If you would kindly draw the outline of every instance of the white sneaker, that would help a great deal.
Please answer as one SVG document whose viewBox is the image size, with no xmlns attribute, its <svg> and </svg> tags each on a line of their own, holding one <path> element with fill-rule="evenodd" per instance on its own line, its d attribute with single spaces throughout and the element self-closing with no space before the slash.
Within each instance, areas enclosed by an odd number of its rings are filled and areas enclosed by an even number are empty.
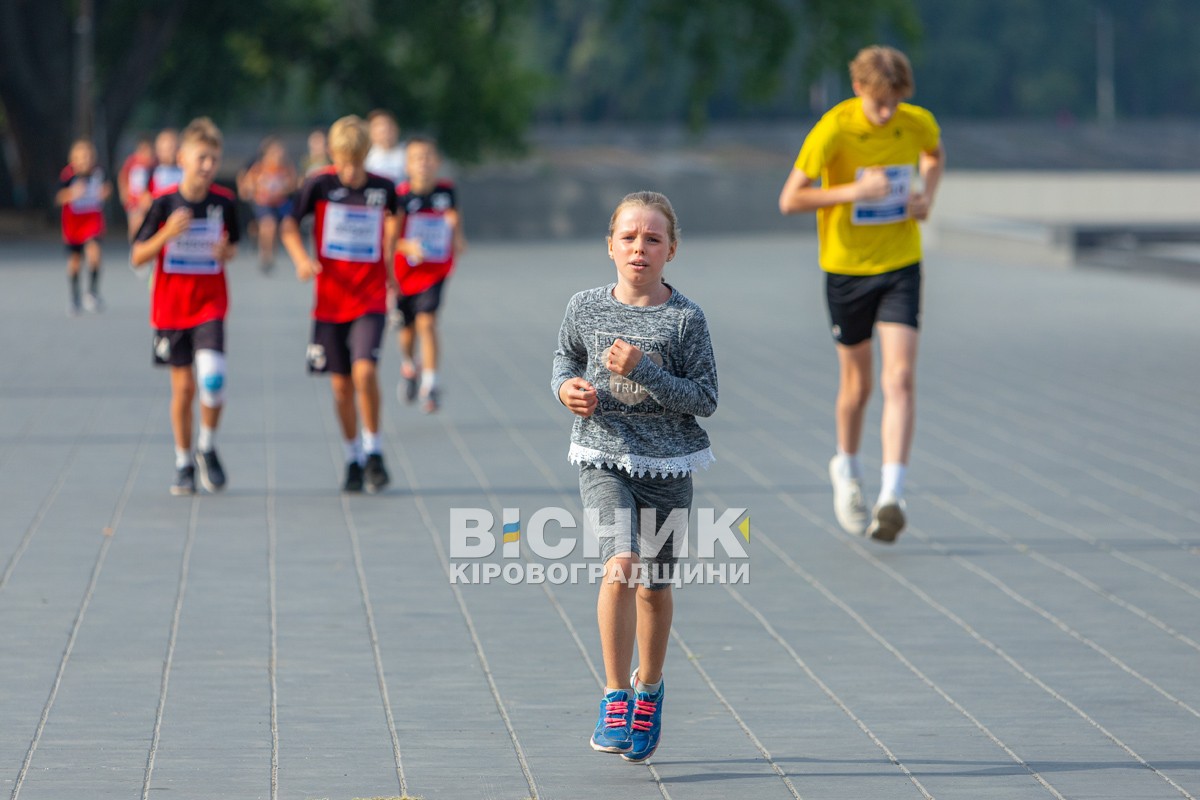
<svg viewBox="0 0 1200 800">
<path fill-rule="evenodd" d="M 861 480 L 849 475 L 847 470 L 843 469 L 841 459 L 835 455 L 829 463 L 829 473 L 833 488 L 835 517 L 844 530 L 855 535 L 862 535 L 867 523 L 867 509 L 863 496 Z"/>
<path fill-rule="evenodd" d="M 881 497 L 874 508 L 871 522 L 866 531 L 866 537 L 885 543 L 894 543 L 896 539 L 905 526 L 906 521 L 905 511 L 906 505 L 902 498 L 891 497 L 885 498 Z"/>
</svg>

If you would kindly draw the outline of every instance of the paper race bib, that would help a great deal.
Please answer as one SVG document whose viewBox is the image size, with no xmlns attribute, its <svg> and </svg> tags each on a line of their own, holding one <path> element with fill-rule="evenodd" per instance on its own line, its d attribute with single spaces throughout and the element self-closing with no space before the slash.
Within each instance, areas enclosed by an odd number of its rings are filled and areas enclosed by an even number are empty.
<svg viewBox="0 0 1200 800">
<path fill-rule="evenodd" d="M 373 263 L 382 259 L 382 238 L 383 212 L 381 208 L 333 203 L 327 203 L 324 212 L 320 257 L 345 261 Z"/>
<path fill-rule="evenodd" d="M 146 192 L 148 188 L 150 176 L 149 170 L 144 166 L 133 166 L 128 173 L 128 186 L 130 195 L 140 195 Z"/>
<path fill-rule="evenodd" d="M 216 257 L 215 250 L 221 240 L 224 230 L 223 220 L 193 219 L 188 230 L 168 244 L 164 251 L 163 271 L 169 273 L 203 275 L 220 273 L 223 267 Z"/>
<path fill-rule="evenodd" d="M 103 184 L 103 177 L 98 173 L 83 181 L 84 189 L 82 195 L 70 202 L 71 211 L 77 214 L 89 213 L 101 210 L 103 203 L 101 195 L 101 188 Z"/>
<path fill-rule="evenodd" d="M 406 238 L 419 240 L 425 255 L 425 260 L 433 262 L 447 262 L 451 256 L 452 228 L 444 215 L 418 214 L 408 216 L 406 222 Z"/>
<path fill-rule="evenodd" d="M 912 187 L 914 170 L 912 164 L 884 166 L 889 183 L 889 194 L 881 199 L 859 201 L 853 204 L 851 222 L 855 225 L 879 225 L 899 222 L 908 219 L 908 201 Z M 855 176 L 860 178 L 864 170 L 860 167 Z"/>
<path fill-rule="evenodd" d="M 182 177 L 182 169 L 177 166 L 161 164 L 154 168 L 152 178 L 156 191 L 162 191 L 174 186 L 178 185 Z"/>
</svg>

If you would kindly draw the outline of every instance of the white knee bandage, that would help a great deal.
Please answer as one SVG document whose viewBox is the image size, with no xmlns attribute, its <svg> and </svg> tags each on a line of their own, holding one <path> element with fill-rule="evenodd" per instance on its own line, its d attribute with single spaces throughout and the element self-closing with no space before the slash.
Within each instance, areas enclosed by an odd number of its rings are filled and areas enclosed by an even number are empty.
<svg viewBox="0 0 1200 800">
<path fill-rule="evenodd" d="M 211 408 L 218 408 L 222 406 L 224 398 L 225 368 L 226 364 L 224 354 L 214 350 L 204 349 L 196 351 L 194 359 L 200 401 L 201 405 Z"/>
</svg>

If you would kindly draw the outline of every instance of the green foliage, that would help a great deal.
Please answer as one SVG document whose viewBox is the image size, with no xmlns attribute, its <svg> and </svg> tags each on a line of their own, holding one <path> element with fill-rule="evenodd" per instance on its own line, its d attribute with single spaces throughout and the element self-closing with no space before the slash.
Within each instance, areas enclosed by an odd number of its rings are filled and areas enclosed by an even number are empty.
<svg viewBox="0 0 1200 800">
<path fill-rule="evenodd" d="M 698 127 L 707 119 L 773 108 L 786 113 L 806 104 L 809 83 L 827 67 L 841 69 L 856 48 L 881 36 L 912 42 L 920 30 L 910 0 L 606 0 L 597 4 L 572 0 L 327 0 L 173 0 L 182 12 L 179 27 L 156 65 L 141 109 L 149 124 L 181 120 L 198 113 L 267 125 L 302 88 L 310 106 L 329 116 L 381 107 L 394 111 L 404 129 L 434 133 L 450 156 L 471 162 L 492 151 L 519 151 L 526 126 L 534 118 L 569 120 L 685 120 Z M 98 46 L 100 78 L 113 74 L 146 6 L 133 0 L 103 0 Z M 329 122 L 315 113 L 304 124 Z"/>
<path fill-rule="evenodd" d="M 794 114 L 796 107 L 807 108 L 808 85 L 830 66 L 840 69 L 860 46 L 882 38 L 908 44 L 919 36 L 920 26 L 910 0 L 611 0 L 607 3 L 591 4 L 562 0 L 539 0 L 525 39 L 536 44 L 537 64 L 553 81 L 540 103 L 539 116 L 553 120 L 687 120 L 695 128 L 711 117 L 743 116 L 769 109 Z"/>
<path fill-rule="evenodd" d="M 1197 33 L 1200 29 L 1200 4 L 1190 0 L 973 0 L 912 0 L 925 27 L 924 45 L 915 55 L 919 99 L 944 116 L 977 117 L 1040 117 L 1069 116 L 1094 119 L 1096 108 L 1097 49 L 1097 12 L 1107 11 L 1113 20 L 1114 74 L 1118 116 L 1175 116 L 1200 113 L 1200 50 L 1197 46 Z"/>
<path fill-rule="evenodd" d="M 321 97 L 335 96 L 333 114 L 366 113 L 375 106 L 393 110 L 405 130 L 419 129 L 436 135 L 445 151 L 459 160 L 476 160 L 489 150 L 510 151 L 519 149 L 537 85 L 536 77 L 521 66 L 513 45 L 510 20 L 523 4 L 509 0 L 439 0 L 433 3 L 410 0 L 262 0 L 252 3 L 229 0 L 178 0 L 188 5 L 184 23 L 159 64 L 148 92 L 148 101 L 160 110 L 157 116 L 179 120 L 198 113 L 219 116 L 233 112 L 254 118 L 256 108 L 278 108 L 281 96 L 298 80 L 314 106 Z M 115 44 L 122 26 L 116 19 L 107 27 L 105 43 Z"/>
</svg>

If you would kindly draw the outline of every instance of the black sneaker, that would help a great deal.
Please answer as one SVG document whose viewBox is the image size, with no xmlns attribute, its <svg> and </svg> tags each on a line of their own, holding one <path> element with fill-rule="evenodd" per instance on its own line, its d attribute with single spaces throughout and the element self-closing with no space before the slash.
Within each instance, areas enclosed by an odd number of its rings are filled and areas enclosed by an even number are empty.
<svg viewBox="0 0 1200 800">
<path fill-rule="evenodd" d="M 410 373 L 406 373 L 402 366 L 401 373 L 401 380 L 397 386 L 397 397 L 401 404 L 412 404 L 417 400 L 419 389 L 420 373 L 415 366 Z"/>
<path fill-rule="evenodd" d="M 170 491 L 172 495 L 179 496 L 193 495 L 195 492 L 195 466 L 190 464 L 177 469 L 175 480 L 171 486 Z"/>
<path fill-rule="evenodd" d="M 343 492 L 361 492 L 364 487 L 364 474 L 363 467 L 356 461 L 352 461 L 347 464 L 345 481 L 343 487 Z"/>
<path fill-rule="evenodd" d="M 214 493 L 223 489 L 226 484 L 226 475 L 215 450 L 199 453 L 197 463 L 200 481 L 204 488 L 210 493 Z"/>
<path fill-rule="evenodd" d="M 390 481 L 390 477 L 384 465 L 382 455 L 378 453 L 368 455 L 364 470 L 364 479 L 366 491 L 373 494 L 382 490 Z"/>
</svg>

